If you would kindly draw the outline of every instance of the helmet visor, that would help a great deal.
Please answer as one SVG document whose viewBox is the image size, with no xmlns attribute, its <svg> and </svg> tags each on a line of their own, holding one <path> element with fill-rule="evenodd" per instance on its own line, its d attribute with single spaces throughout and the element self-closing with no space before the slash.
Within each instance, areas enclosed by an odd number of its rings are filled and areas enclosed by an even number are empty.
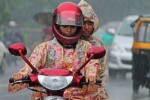
<svg viewBox="0 0 150 100">
<path fill-rule="evenodd" d="M 78 26 L 82 26 L 83 24 L 83 17 L 81 13 L 76 13 L 73 11 L 63 11 L 59 13 L 58 13 L 56 17 L 56 24 L 61 25 L 67 25 Z"/>
</svg>

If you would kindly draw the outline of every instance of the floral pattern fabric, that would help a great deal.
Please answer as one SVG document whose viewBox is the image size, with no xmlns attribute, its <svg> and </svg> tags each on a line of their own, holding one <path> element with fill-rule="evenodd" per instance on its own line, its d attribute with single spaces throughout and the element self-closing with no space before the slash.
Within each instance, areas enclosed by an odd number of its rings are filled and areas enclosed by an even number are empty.
<svg viewBox="0 0 150 100">
<path fill-rule="evenodd" d="M 73 71 L 79 68 L 87 59 L 87 53 L 88 49 L 92 46 L 89 42 L 83 40 L 79 40 L 77 44 L 75 49 L 67 49 L 62 47 L 55 38 L 53 40 L 37 45 L 31 54 L 29 60 L 34 67 L 38 70 L 42 70 L 41 69 L 46 67 L 61 68 L 68 69 Z M 102 68 L 100 68 L 99 60 L 91 60 L 81 72 L 83 75 L 90 76 L 95 76 L 99 77 L 99 73 L 100 74 L 98 70 Z M 21 73 L 25 76 L 31 73 L 31 69 L 26 63 L 24 67 L 20 70 L 20 74 Z M 37 100 L 35 99 L 40 98 L 44 95 L 42 93 L 38 92 L 34 92 L 32 96 L 32 100 Z M 14 85 L 11 87 L 16 87 L 8 92 L 15 92 L 20 90 L 24 88 L 20 88 L 21 86 L 21 84 L 16 84 L 18 85 Z M 36 87 L 36 89 L 40 89 L 42 88 Z"/>
<path fill-rule="evenodd" d="M 99 77 L 102 81 L 103 91 L 102 89 L 103 93 L 103 97 L 105 97 L 105 99 L 103 100 L 108 100 L 109 98 L 107 94 L 106 86 L 107 80 L 108 82 L 109 70 L 108 72 L 109 68 L 108 70 L 107 56 L 107 52 L 106 55 L 102 58 L 100 60 L 100 64 L 101 68 L 100 66 L 101 69 L 97 70 L 99 71 L 98 74 L 99 72 Z M 97 46 L 104 47 L 104 45 L 102 41 L 93 35 L 92 35 L 88 38 L 89 39 L 85 41 L 89 41 L 92 45 Z"/>
<path fill-rule="evenodd" d="M 99 73 L 101 80 L 102 78 L 102 86 L 106 86 L 106 83 L 108 79 L 108 73 L 109 75 L 108 71 L 108 67 L 107 58 L 107 52 L 106 55 L 102 58 L 100 60 L 100 64 L 101 68 L 100 66 L 101 69 L 99 70 L 100 72 L 99 71 L 100 75 Z M 104 47 L 104 45 L 102 41 L 99 40 L 101 39 L 99 39 L 93 35 L 91 35 L 89 39 L 85 41 L 89 41 L 92 45 L 97 46 Z"/>
</svg>

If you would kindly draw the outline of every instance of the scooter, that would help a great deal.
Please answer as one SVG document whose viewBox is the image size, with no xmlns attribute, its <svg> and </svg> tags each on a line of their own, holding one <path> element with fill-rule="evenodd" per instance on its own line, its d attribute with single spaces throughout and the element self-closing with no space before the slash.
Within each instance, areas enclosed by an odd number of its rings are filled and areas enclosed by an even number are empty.
<svg viewBox="0 0 150 100">
<path fill-rule="evenodd" d="M 9 78 L 9 82 L 12 84 L 28 83 L 29 84 L 27 88 L 33 91 L 42 92 L 47 94 L 47 97 L 43 98 L 43 100 L 63 100 L 70 99 L 68 95 L 67 94 L 68 88 L 73 86 L 74 87 L 82 88 L 83 85 L 87 85 L 89 83 L 85 82 L 85 78 L 80 72 L 81 69 L 84 68 L 87 63 L 92 59 L 99 59 L 103 57 L 104 57 L 106 52 L 104 48 L 96 47 L 91 47 L 88 52 L 87 54 L 88 60 L 78 69 L 74 72 L 70 71 L 71 70 L 63 69 L 45 68 L 39 71 L 38 72 L 35 68 L 29 61 L 25 56 L 27 54 L 27 50 L 25 46 L 23 44 L 19 43 L 13 43 L 15 44 L 11 44 L 8 48 L 9 52 L 13 55 L 17 56 L 21 56 L 24 61 L 29 65 L 32 70 L 32 73 L 26 77 L 20 80 L 14 81 L 13 77 Z M 35 86 L 39 86 L 44 88 L 46 90 L 44 91 L 39 91 L 32 88 Z M 101 80 L 97 80 L 96 83 L 100 85 L 101 84 Z M 76 89 L 72 90 L 75 91 L 75 90 Z"/>
</svg>

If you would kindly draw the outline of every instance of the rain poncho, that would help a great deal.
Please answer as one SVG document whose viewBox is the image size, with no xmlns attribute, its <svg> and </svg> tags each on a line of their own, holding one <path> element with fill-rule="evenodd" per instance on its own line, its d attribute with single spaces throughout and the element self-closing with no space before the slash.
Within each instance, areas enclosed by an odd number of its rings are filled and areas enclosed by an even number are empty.
<svg viewBox="0 0 150 100">
<path fill-rule="evenodd" d="M 82 11 L 83 14 L 86 19 L 85 20 L 89 19 L 88 20 L 93 22 L 94 23 L 93 26 L 94 30 L 93 33 L 97 31 L 99 27 L 100 23 L 99 25 L 99 20 L 97 16 L 92 8 L 92 6 L 90 4 L 83 0 L 81 0 L 78 4 L 78 5 Z M 108 79 L 108 69 L 107 60 L 107 56 L 103 57 L 105 58 L 100 59 L 101 68 L 102 68 L 100 71 L 100 77 L 102 81 L 102 86 L 104 86 L 103 91 L 104 91 L 106 95 L 105 96 L 106 99 L 108 99 L 108 97 L 106 89 L 106 83 Z M 93 35 L 91 34 L 89 38 L 86 40 L 88 41 L 92 44 L 96 46 L 104 47 L 104 45 L 102 41 Z"/>
<path fill-rule="evenodd" d="M 95 33 L 98 29 L 100 24 L 99 25 L 99 20 L 97 16 L 92 8 L 92 6 L 85 1 L 83 0 L 81 0 L 78 4 L 78 5 L 82 11 L 83 15 L 88 18 L 89 18 L 90 21 L 94 22 L 94 31 Z"/>
<path fill-rule="evenodd" d="M 65 48 L 61 45 L 59 43 L 56 39 L 55 37 L 53 40 L 37 45 L 31 54 L 29 60 L 34 67 L 38 70 L 40 70 L 46 67 L 56 66 L 54 67 L 57 68 L 62 68 L 71 70 L 75 70 L 84 63 L 87 59 L 87 53 L 88 49 L 92 46 L 89 42 L 83 40 L 79 40 L 77 44 L 75 49 L 67 49 Z M 91 60 L 86 66 L 83 70 L 82 68 L 82 74 L 86 76 L 96 76 L 97 78 L 99 77 L 99 73 L 101 68 L 100 67 L 99 60 Z M 16 84 L 18 85 L 9 86 L 9 92 L 15 92 L 20 90 L 26 87 L 28 85 L 23 84 L 22 87 L 20 84 Z M 25 76 L 29 74 L 30 74 L 31 70 L 29 66 L 27 64 L 20 70 L 20 74 L 21 73 Z M 44 96 L 42 93 L 38 92 L 34 92 L 32 96 L 32 100 L 37 100 L 35 99 L 40 98 Z M 100 90 L 94 89 L 97 91 L 95 91 L 93 95 L 92 93 L 88 94 L 88 96 L 92 97 L 96 94 L 95 93 L 98 94 L 97 96 L 102 93 L 97 93 L 99 92 L 103 92 Z M 42 88 L 37 87 L 35 88 L 40 90 Z M 95 99 L 90 99 L 93 100 Z"/>
</svg>

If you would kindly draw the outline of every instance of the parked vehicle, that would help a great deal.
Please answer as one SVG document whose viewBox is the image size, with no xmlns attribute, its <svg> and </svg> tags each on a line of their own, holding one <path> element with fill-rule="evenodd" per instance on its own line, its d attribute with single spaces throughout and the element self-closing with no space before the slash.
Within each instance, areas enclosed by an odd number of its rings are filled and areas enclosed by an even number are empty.
<svg viewBox="0 0 150 100">
<path fill-rule="evenodd" d="M 125 78 L 127 72 L 131 72 L 132 65 L 131 61 L 132 59 L 132 55 L 131 50 L 133 42 L 133 30 L 131 25 L 136 19 L 137 21 L 138 16 L 134 15 L 133 16 L 129 16 L 125 17 L 121 23 L 121 24 L 118 29 L 116 34 L 115 35 L 113 40 L 112 45 L 110 48 L 110 53 L 108 59 L 109 57 L 108 65 L 109 67 L 110 77 L 117 78 L 115 77 L 119 76 L 123 78 Z"/>
<path fill-rule="evenodd" d="M 12 78 L 9 79 L 9 82 L 13 84 L 28 83 L 29 85 L 29 89 L 33 90 L 32 86 L 33 87 L 36 86 L 40 86 L 44 88 L 46 90 L 44 91 L 39 91 L 34 89 L 34 91 L 46 93 L 48 96 L 41 100 L 64 100 L 68 99 L 71 100 L 72 96 L 76 95 L 78 92 L 75 90 L 80 89 L 81 89 L 83 85 L 85 85 L 89 84 L 85 82 L 85 78 L 84 77 L 80 72 L 81 69 L 85 67 L 85 66 L 92 58 L 97 59 L 104 57 L 104 56 L 106 52 L 104 48 L 96 47 L 92 47 L 89 51 L 87 55 L 89 59 L 80 67 L 75 71 L 77 72 L 73 72 L 69 70 L 65 69 L 47 68 L 45 68 L 41 70 L 38 72 L 27 59 L 25 56 L 26 52 L 27 53 L 26 49 L 23 44 L 17 43 L 9 46 L 9 52 L 14 55 L 19 56 L 21 56 L 26 63 L 30 66 L 33 71 L 33 73 L 25 78 L 20 80 L 16 81 Z M 96 83 L 99 85 L 101 84 L 101 81 L 99 80 L 98 79 Z M 69 86 L 74 87 L 73 90 L 68 88 L 71 87 Z M 84 95 L 84 91 L 81 91 L 83 95 Z M 71 94 L 68 94 L 69 93 Z"/>
<path fill-rule="evenodd" d="M 137 95 L 140 86 L 145 87 L 149 89 L 149 93 L 150 91 L 150 15 L 148 16 L 140 16 L 135 23 L 134 34 L 134 40 L 132 48 L 132 55 L 133 53 L 132 61 L 133 69 L 132 67 L 133 84 L 133 89 L 134 93 L 136 93 Z"/>
<path fill-rule="evenodd" d="M 0 74 L 3 74 L 5 71 L 6 61 L 6 57 L 7 49 L 2 41 L 0 41 Z"/>
</svg>

